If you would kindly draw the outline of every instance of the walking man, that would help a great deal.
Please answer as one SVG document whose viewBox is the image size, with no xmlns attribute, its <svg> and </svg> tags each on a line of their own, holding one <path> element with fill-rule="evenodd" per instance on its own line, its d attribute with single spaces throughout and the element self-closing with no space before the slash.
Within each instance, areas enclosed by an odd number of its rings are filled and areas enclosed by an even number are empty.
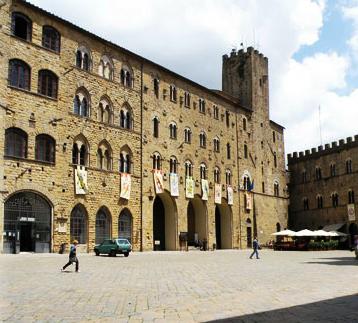
<svg viewBox="0 0 358 323">
<path fill-rule="evenodd" d="M 253 251 L 250 257 L 251 260 L 253 256 L 255 253 L 256 255 L 256 259 L 259 259 L 258 250 L 260 247 L 257 237 L 255 235 L 253 242 Z"/>
<path fill-rule="evenodd" d="M 69 255 L 69 259 L 68 263 L 61 268 L 61 271 L 64 271 L 67 267 L 75 262 L 76 264 L 75 272 L 79 272 L 79 263 L 78 259 L 76 255 L 76 249 L 78 242 L 77 240 L 73 240 L 73 244 L 71 245 Z"/>
</svg>

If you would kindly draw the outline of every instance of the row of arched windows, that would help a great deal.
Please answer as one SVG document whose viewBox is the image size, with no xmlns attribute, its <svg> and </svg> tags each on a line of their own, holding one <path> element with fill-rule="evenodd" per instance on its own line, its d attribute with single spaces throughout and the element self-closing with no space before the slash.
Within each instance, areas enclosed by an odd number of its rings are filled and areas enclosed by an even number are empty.
<svg viewBox="0 0 358 323">
<path fill-rule="evenodd" d="M 331 205 L 333 207 L 338 207 L 339 205 L 339 197 L 338 193 L 335 192 L 330 195 Z M 318 194 L 316 197 L 316 205 L 318 209 L 322 209 L 324 206 L 324 200 L 322 195 Z M 348 204 L 352 204 L 355 203 L 355 198 L 354 191 L 350 189 L 349 191 L 348 189 L 347 200 Z M 309 200 L 306 196 L 303 199 L 303 206 L 304 210 L 308 210 L 310 209 Z"/>
<path fill-rule="evenodd" d="M 31 87 L 31 69 L 29 65 L 23 61 L 19 59 L 9 59 L 8 81 L 9 85 L 18 88 L 30 91 Z M 49 70 L 43 69 L 38 71 L 38 93 L 52 98 L 57 98 L 58 90 L 58 79 L 57 75 Z"/>
<path fill-rule="evenodd" d="M 75 238 L 80 244 L 87 244 L 88 240 L 88 215 L 84 206 L 80 204 L 75 206 L 71 213 L 70 220 L 70 238 L 72 242 Z M 108 208 L 103 206 L 98 211 L 96 215 L 95 230 L 95 243 L 97 244 L 102 243 L 106 239 L 111 239 L 112 235 L 112 218 Z M 128 239 L 131 243 L 132 239 L 132 234 L 133 222 L 131 213 L 128 209 L 124 209 L 120 214 L 118 220 L 118 230 L 114 235 L 119 238 Z"/>
</svg>

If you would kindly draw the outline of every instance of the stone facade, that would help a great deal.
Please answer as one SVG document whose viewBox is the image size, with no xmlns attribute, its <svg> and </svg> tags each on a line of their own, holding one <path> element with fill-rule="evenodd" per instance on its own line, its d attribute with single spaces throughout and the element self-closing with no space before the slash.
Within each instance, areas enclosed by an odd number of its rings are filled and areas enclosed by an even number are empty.
<svg viewBox="0 0 358 323">
<path fill-rule="evenodd" d="M 356 207 L 354 193 L 358 191 L 357 170 L 358 166 L 357 162 L 358 158 L 358 136 L 336 142 L 301 152 L 288 155 L 288 167 L 290 174 L 290 193 L 289 224 L 290 228 L 297 230 L 306 228 L 314 230 L 324 228 L 325 226 L 337 224 L 335 229 L 352 234 L 358 234 L 357 229 L 357 218 L 354 213 L 348 216 L 348 204 L 353 211 Z"/>
<path fill-rule="evenodd" d="M 21 235 L 26 226 L 34 231 L 34 225 L 29 223 L 31 216 L 20 217 L 13 232 L 2 228 L 13 208 L 12 199 L 22 192 L 32 192 L 48 203 L 51 214 L 50 251 L 57 252 L 62 243 L 69 243 L 76 225 L 72 218 L 77 206 L 85 216 L 85 235 L 82 248 L 89 251 L 93 249 L 100 220 L 98 214 L 103 211 L 107 220 L 107 235 L 113 237 L 120 235 L 120 218 L 123 212 L 130 215 L 130 237 L 134 250 L 154 250 L 155 213 L 163 213 L 162 247 L 167 250 L 179 250 L 179 232 L 197 232 L 196 239 L 206 240 L 209 247 L 244 248 L 250 243 L 252 235 L 257 234 L 261 242 L 271 240 L 270 234 L 276 230 L 278 223 L 283 229 L 287 224 L 287 201 L 283 128 L 269 119 L 268 83 L 268 60 L 252 48 L 223 56 L 223 91 L 210 90 L 167 69 L 83 30 L 26 2 L 9 0 L 2 2 L 0 39 L 4 45 L 1 54 L 0 137 L 0 151 L 4 152 L 0 160 L 0 229 L 7 242 L 14 238 L 21 247 Z M 74 194 L 74 172 L 82 157 L 74 161 L 74 143 L 86 150 L 83 160 L 88 180 L 88 192 L 84 195 Z M 31 79 L 29 89 L 23 89 L 11 83 L 9 68 L 12 59 L 22 60 L 30 67 Z M 27 135 L 26 156 L 14 156 L 5 145 L 6 133 L 13 129 L 19 129 Z M 120 155 L 124 152 L 130 156 L 131 192 L 129 200 L 120 198 Z M 42 70 L 49 70 L 59 78 L 56 98 L 39 94 L 39 76 Z M 49 135 L 55 141 L 55 161 L 40 161 L 37 154 L 38 135 Z M 31 36 L 28 40 L 14 35 L 14 12 L 18 12 L 31 22 Z M 44 47 L 43 36 L 45 26 L 51 26 L 60 33 L 60 48 L 58 52 Z M 160 167 L 164 181 L 164 193 L 156 195 L 153 180 L 153 156 L 160 156 Z M 176 158 L 179 183 L 179 197 L 171 197 L 169 184 L 170 158 Z M 185 197 L 185 162 L 191 162 L 196 196 L 192 200 Z M 200 164 L 206 166 L 205 176 L 209 183 L 209 200 L 204 202 L 201 198 Z M 81 99 L 85 96 L 90 110 L 85 116 L 76 110 L 76 95 Z M 220 204 L 214 204 L 214 181 L 220 183 L 223 198 Z M 233 188 L 234 204 L 227 205 L 227 183 Z M 79 52 L 88 57 L 88 68 L 77 61 Z M 153 118 L 159 121 L 159 137 L 153 136 Z M 184 141 L 184 129 L 191 129 L 190 144 Z M 104 121 L 102 106 L 107 104 L 110 108 Z M 170 134 L 169 126 L 172 122 L 176 127 L 176 135 Z M 206 144 L 200 147 L 200 133 L 205 134 Z M 126 125 L 121 120 L 127 112 L 130 116 Z M 176 100 L 170 91 L 176 87 Z M 214 168 L 220 173 L 214 180 Z M 214 149 L 214 139 L 220 144 Z M 39 239 L 40 233 L 36 233 L 33 239 Z M 191 95 L 188 103 L 185 92 Z M 105 152 L 107 160 L 100 157 Z M 230 172 L 230 184 L 226 178 Z M 205 108 L 199 101 L 205 101 Z"/>
</svg>

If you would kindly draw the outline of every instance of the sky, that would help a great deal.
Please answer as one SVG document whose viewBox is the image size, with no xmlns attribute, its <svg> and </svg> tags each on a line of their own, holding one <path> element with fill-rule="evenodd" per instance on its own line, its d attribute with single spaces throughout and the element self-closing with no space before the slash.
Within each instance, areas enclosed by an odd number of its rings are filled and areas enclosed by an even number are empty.
<svg viewBox="0 0 358 323">
<path fill-rule="evenodd" d="M 177 0 L 173 1 L 161 0 L 30 0 L 30 2 L 79 26 L 180 74 L 211 89 L 221 89 L 221 73 L 222 55 L 230 53 L 233 48 L 240 49 L 243 42 L 244 47 L 253 46 L 269 58 L 270 106 L 270 118 L 285 127 L 285 147 L 286 153 L 303 150 L 358 134 L 358 0 Z"/>
</svg>

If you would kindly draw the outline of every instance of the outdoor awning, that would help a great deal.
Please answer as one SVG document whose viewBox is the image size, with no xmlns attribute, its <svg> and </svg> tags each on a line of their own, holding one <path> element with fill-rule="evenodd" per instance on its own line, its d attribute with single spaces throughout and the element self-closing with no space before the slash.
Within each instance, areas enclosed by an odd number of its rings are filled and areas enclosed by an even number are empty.
<svg viewBox="0 0 358 323">
<path fill-rule="evenodd" d="M 310 230 L 306 229 L 296 232 L 295 236 L 304 237 L 315 236 L 314 232 Z"/>
<path fill-rule="evenodd" d="M 339 229 L 341 229 L 346 223 L 343 222 L 343 223 L 332 224 L 324 226 L 322 229 L 322 230 L 327 231 L 339 231 Z"/>
<path fill-rule="evenodd" d="M 272 234 L 272 235 L 279 236 L 294 236 L 296 232 L 286 229 L 287 230 L 280 231 Z"/>
<path fill-rule="evenodd" d="M 317 231 L 313 231 L 315 235 L 319 237 L 322 236 L 332 236 L 332 234 L 329 234 L 331 233 L 323 230 L 315 230 Z"/>
</svg>

